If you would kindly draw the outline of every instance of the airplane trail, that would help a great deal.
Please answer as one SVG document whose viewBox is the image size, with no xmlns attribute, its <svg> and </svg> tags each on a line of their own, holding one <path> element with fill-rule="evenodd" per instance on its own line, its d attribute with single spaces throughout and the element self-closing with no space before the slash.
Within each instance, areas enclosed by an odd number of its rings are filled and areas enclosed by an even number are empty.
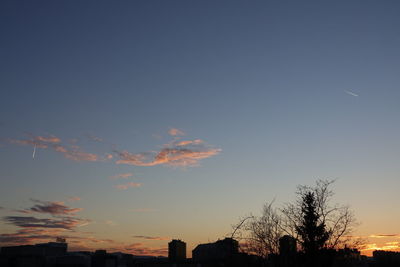
<svg viewBox="0 0 400 267">
<path fill-rule="evenodd" d="M 36 150 L 36 144 L 35 144 L 32 156 L 33 160 L 34 159 Z"/>
<path fill-rule="evenodd" d="M 346 91 L 346 93 L 355 97 L 358 97 L 359 95 L 354 93 L 350 91 L 344 90 L 345 93 Z"/>
</svg>

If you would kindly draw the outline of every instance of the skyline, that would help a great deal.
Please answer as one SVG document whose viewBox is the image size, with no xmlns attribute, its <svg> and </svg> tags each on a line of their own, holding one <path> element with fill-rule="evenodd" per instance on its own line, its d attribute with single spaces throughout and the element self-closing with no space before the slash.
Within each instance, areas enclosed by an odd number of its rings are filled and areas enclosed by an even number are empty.
<svg viewBox="0 0 400 267">
<path fill-rule="evenodd" d="M 259 214 L 264 203 L 274 199 L 278 206 L 293 200 L 297 185 L 312 185 L 318 179 L 334 179 L 335 202 L 351 205 L 360 224 L 353 235 L 368 238 L 368 249 L 361 252 L 369 255 L 375 247 L 400 251 L 400 214 L 396 213 L 399 204 L 400 116 L 400 72 L 399 2 L 341 1 L 321 4 L 317 1 L 281 2 L 204 1 L 200 2 L 168 1 L 125 2 L 3 1 L 0 5 L 0 28 L 3 35 L 0 51 L 1 60 L 0 137 L 0 218 L 0 245 L 8 240 L 45 241 L 58 234 L 67 236 L 67 241 L 77 248 L 116 250 L 165 255 L 167 240 L 179 238 L 187 242 L 189 252 L 198 244 L 225 238 L 238 218 L 250 213 Z"/>
</svg>

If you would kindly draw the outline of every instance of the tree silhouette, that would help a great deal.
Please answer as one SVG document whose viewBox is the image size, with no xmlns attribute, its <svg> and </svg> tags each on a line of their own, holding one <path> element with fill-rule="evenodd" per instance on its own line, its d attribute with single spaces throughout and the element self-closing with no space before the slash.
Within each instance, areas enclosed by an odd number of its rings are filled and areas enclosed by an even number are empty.
<svg viewBox="0 0 400 267">
<path fill-rule="evenodd" d="M 325 224 L 320 220 L 320 216 L 317 212 L 317 204 L 316 199 L 314 193 L 310 191 L 303 196 L 301 208 L 302 216 L 301 224 L 296 227 L 296 232 L 298 233 L 300 245 L 302 246 L 304 253 L 310 255 L 314 255 L 320 250 L 325 247 L 327 241 L 329 237 L 329 233 L 325 230 Z"/>
</svg>

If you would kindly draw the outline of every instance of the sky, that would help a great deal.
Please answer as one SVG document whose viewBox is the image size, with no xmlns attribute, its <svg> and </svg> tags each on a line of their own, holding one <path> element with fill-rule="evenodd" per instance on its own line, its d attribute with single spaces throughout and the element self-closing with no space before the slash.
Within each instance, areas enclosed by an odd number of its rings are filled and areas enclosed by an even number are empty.
<svg viewBox="0 0 400 267">
<path fill-rule="evenodd" d="M 335 202 L 351 205 L 360 224 L 354 234 L 368 239 L 365 255 L 377 248 L 400 250 L 400 216 L 398 212 L 400 179 L 400 104 L 400 22 L 398 1 L 231 1 L 62 1 L 0 1 L 0 163 L 0 243 L 4 245 L 45 242 L 57 236 L 65 236 L 72 250 L 103 249 L 124 251 L 136 254 L 165 255 L 168 239 L 179 238 L 188 243 L 188 254 L 198 244 L 224 238 L 242 215 L 260 213 L 264 203 L 274 199 L 277 206 L 294 200 L 297 185 L 313 185 L 317 179 L 334 179 Z"/>
</svg>

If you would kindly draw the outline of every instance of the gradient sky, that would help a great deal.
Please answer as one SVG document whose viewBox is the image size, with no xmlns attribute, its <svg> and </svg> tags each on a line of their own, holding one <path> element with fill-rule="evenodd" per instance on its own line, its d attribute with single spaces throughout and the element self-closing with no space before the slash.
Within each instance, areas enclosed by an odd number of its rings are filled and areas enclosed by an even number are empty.
<svg viewBox="0 0 400 267">
<path fill-rule="evenodd" d="M 66 235 L 72 249 L 104 248 L 122 250 L 134 253 L 163 254 L 169 238 L 180 238 L 187 242 L 189 251 L 197 244 L 223 238 L 240 216 L 259 213 L 264 202 L 274 199 L 277 206 L 293 199 L 296 186 L 300 184 L 312 185 L 317 178 L 337 179 L 334 188 L 337 202 L 350 204 L 361 224 L 355 234 L 368 238 L 369 248 L 399 249 L 400 159 L 400 3 L 396 1 L 149 1 L 0 1 L 0 139 L 0 186 L 1 243 L 7 244 L 18 239 L 22 242 L 46 242 L 51 236 Z"/>
</svg>

